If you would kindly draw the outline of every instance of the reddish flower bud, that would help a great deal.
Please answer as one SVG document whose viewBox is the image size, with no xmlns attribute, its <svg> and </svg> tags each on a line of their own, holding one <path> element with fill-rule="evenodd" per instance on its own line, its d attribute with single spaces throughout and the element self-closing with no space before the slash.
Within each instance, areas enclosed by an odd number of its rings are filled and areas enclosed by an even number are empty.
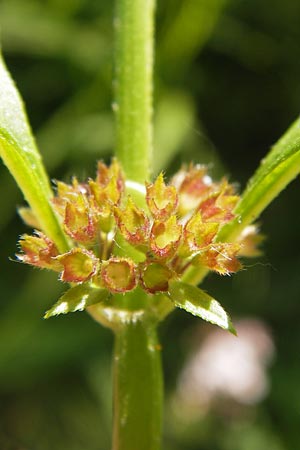
<svg viewBox="0 0 300 450">
<path fill-rule="evenodd" d="M 172 215 L 167 221 L 163 222 L 156 221 L 153 225 L 151 230 L 150 241 L 150 247 L 153 253 L 159 257 L 164 258 L 168 258 L 173 257 L 178 247 L 181 238 L 182 230 L 182 226 L 178 224 L 177 219 L 175 215 Z"/>
<path fill-rule="evenodd" d="M 57 212 L 62 218 L 64 217 L 66 204 L 69 203 L 78 203 L 78 197 L 83 197 L 87 195 L 88 189 L 87 185 L 83 183 L 79 183 L 76 177 L 72 177 L 72 185 L 67 184 L 60 181 L 56 181 L 57 195 L 52 201 Z"/>
<path fill-rule="evenodd" d="M 119 201 L 121 196 L 124 191 L 124 179 L 121 170 L 120 166 L 115 158 L 113 159 L 111 164 L 109 167 L 101 162 L 98 163 L 97 171 L 96 182 L 101 191 L 105 191 L 108 197 L 113 204 L 117 204 Z"/>
<path fill-rule="evenodd" d="M 186 224 L 184 228 L 184 247 L 188 249 L 192 252 L 198 251 L 198 250 L 211 244 L 217 233 L 219 228 L 219 223 L 211 222 L 207 223 L 203 222 L 200 212 L 196 212 Z"/>
<path fill-rule="evenodd" d="M 76 202 L 71 203 L 67 202 L 65 209 L 65 215 L 64 220 L 65 230 L 68 235 L 75 241 L 80 243 L 89 244 L 93 243 L 97 235 L 97 219 L 95 216 L 95 211 L 92 210 L 87 203 L 87 200 L 81 195 L 77 197 Z"/>
<path fill-rule="evenodd" d="M 75 248 L 67 253 L 61 255 L 56 258 L 64 268 L 64 269 L 61 275 L 61 280 L 68 282 L 83 282 L 87 281 L 93 277 L 96 273 L 98 269 L 100 261 L 95 256 L 93 253 L 87 250 L 79 248 Z"/>
<path fill-rule="evenodd" d="M 163 174 L 161 173 L 153 184 L 146 184 L 146 200 L 150 211 L 153 217 L 158 220 L 162 220 L 166 219 L 176 212 L 178 201 L 176 190 L 175 186 L 166 186 L 163 178 Z"/>
<path fill-rule="evenodd" d="M 113 158 L 111 163 L 110 166 L 105 165 L 102 161 L 99 161 L 97 167 L 97 172 L 96 179 L 97 183 L 103 187 L 106 186 L 109 181 L 113 176 L 117 179 L 119 184 L 123 186 L 124 186 L 124 178 L 122 173 L 121 168 L 116 158 Z"/>
<path fill-rule="evenodd" d="M 128 258 L 123 258 L 113 257 L 108 260 L 103 262 L 101 268 L 100 276 L 104 286 L 112 292 L 115 293 L 124 293 L 132 290 L 136 287 L 137 281 L 136 267 L 133 261 Z"/>
<path fill-rule="evenodd" d="M 207 170 L 205 166 L 198 165 L 194 166 L 192 164 L 188 170 L 182 169 L 174 176 L 172 181 L 177 188 L 179 195 L 179 211 L 182 216 L 195 209 L 199 204 L 202 199 L 207 196 L 209 192 L 213 189 L 214 185 L 211 178 L 207 174 Z"/>
<path fill-rule="evenodd" d="M 240 245 L 231 243 L 214 243 L 209 246 L 202 252 L 193 259 L 193 264 L 200 264 L 205 266 L 212 270 L 217 272 L 222 275 L 227 275 L 237 271 L 241 268 L 241 264 L 237 258 L 237 255 L 240 249 Z"/>
<path fill-rule="evenodd" d="M 139 245 L 145 243 L 149 237 L 149 232 L 150 222 L 143 211 L 136 206 L 131 198 L 132 197 L 128 197 L 126 208 L 122 209 L 117 207 L 115 209 L 115 216 L 117 224 L 122 234 L 126 240 L 130 243 L 134 245 Z"/>
<path fill-rule="evenodd" d="M 19 260 L 25 263 L 33 265 L 38 267 L 43 268 L 59 271 L 61 270 L 61 266 L 55 258 L 58 254 L 58 250 L 53 242 L 41 232 L 36 232 L 36 236 L 31 236 L 26 234 L 22 236 L 19 242 L 21 248 L 24 254 L 18 254 L 16 255 Z"/>
<path fill-rule="evenodd" d="M 89 181 L 89 185 L 91 193 L 95 200 L 96 205 L 100 210 L 107 205 L 117 205 L 119 202 L 121 197 L 121 193 L 118 188 L 118 184 L 117 179 L 113 176 L 104 187 L 92 180 Z"/>
<path fill-rule="evenodd" d="M 110 167 L 108 167 L 100 162 L 98 164 L 98 168 L 96 181 L 90 180 L 89 182 L 90 196 L 90 203 L 97 212 L 99 227 L 103 232 L 108 233 L 114 225 L 113 214 L 113 210 L 114 206 L 119 204 L 124 190 L 124 180 L 119 166 L 115 159 Z"/>
<path fill-rule="evenodd" d="M 168 268 L 168 267 L 157 262 L 149 262 L 142 266 L 141 271 L 141 283 L 143 288 L 149 293 L 164 292 L 168 290 L 168 282 L 174 273 Z"/>
<path fill-rule="evenodd" d="M 233 195 L 228 195 L 223 191 L 211 194 L 208 198 L 201 202 L 198 209 L 201 213 L 203 221 L 208 222 L 216 222 L 223 223 L 227 222 L 231 220 L 235 217 L 233 210 L 237 203 L 240 197 Z"/>
</svg>

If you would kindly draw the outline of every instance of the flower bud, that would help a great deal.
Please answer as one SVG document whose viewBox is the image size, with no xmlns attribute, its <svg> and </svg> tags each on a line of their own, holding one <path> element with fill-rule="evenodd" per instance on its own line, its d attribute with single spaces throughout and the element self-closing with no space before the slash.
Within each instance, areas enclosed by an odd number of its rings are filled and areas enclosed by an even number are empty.
<svg viewBox="0 0 300 450">
<path fill-rule="evenodd" d="M 175 215 L 172 215 L 167 221 L 163 222 L 156 221 L 153 225 L 151 230 L 150 241 L 150 247 L 153 253 L 157 256 L 163 258 L 170 258 L 175 254 L 180 242 L 182 230 L 182 226 L 177 223 L 177 219 Z"/>
<path fill-rule="evenodd" d="M 116 207 L 115 210 L 115 216 L 117 224 L 122 234 L 126 240 L 130 243 L 134 245 L 138 245 L 146 243 L 149 237 L 149 228 L 150 224 L 149 220 L 141 209 L 137 208 L 132 199 L 129 196 L 126 207 L 123 209 Z"/>
<path fill-rule="evenodd" d="M 98 189 L 94 186 L 94 194 L 101 204 L 103 195 L 108 199 L 114 204 L 118 204 L 120 200 L 121 196 L 124 191 L 124 179 L 121 170 L 120 166 L 115 158 L 113 159 L 111 164 L 109 167 L 101 162 L 98 163 L 96 179 L 95 183 L 98 187 Z"/>
<path fill-rule="evenodd" d="M 163 174 L 161 173 L 153 184 L 146 184 L 146 200 L 150 211 L 153 217 L 158 220 L 164 220 L 168 218 L 176 212 L 178 201 L 176 190 L 175 186 L 166 186 L 163 178 Z"/>
<path fill-rule="evenodd" d="M 137 281 L 136 267 L 132 260 L 128 258 L 123 258 L 113 257 L 108 260 L 103 262 L 101 268 L 100 276 L 104 286 L 109 290 L 114 293 L 124 293 L 132 290 L 136 287 Z"/>
<path fill-rule="evenodd" d="M 194 252 L 199 250 L 211 244 L 217 233 L 219 228 L 219 223 L 212 222 L 204 223 L 202 219 L 201 213 L 199 211 L 194 214 L 186 224 L 184 228 L 184 245 L 190 252 Z"/>
<path fill-rule="evenodd" d="M 211 270 L 215 271 L 222 275 L 227 275 L 237 271 L 241 268 L 241 264 L 237 258 L 237 255 L 240 249 L 240 245 L 232 243 L 213 243 L 202 252 L 193 259 L 193 264 L 199 264 L 203 265 L 207 267 Z"/>
<path fill-rule="evenodd" d="M 183 168 L 174 176 L 172 181 L 178 189 L 179 195 L 179 211 L 182 216 L 190 212 L 196 208 L 204 197 L 206 197 L 213 187 L 214 185 L 211 178 L 207 175 L 207 171 L 206 167 L 199 165 L 195 166 L 191 165 L 188 170 Z"/>
<path fill-rule="evenodd" d="M 96 273 L 98 269 L 99 265 L 99 261 L 92 252 L 84 249 L 79 248 L 75 248 L 67 253 L 61 255 L 56 258 L 61 264 L 64 268 L 61 277 L 61 281 L 72 282 L 83 282 L 87 281 L 93 277 Z"/>
<path fill-rule="evenodd" d="M 80 243 L 89 244 L 93 243 L 97 235 L 97 227 L 96 218 L 93 210 L 89 206 L 86 199 L 79 195 L 74 203 L 67 202 L 65 209 L 65 215 L 64 220 L 65 230 L 68 235 L 75 241 Z"/>
<path fill-rule="evenodd" d="M 168 280 L 172 277 L 173 273 L 168 267 L 157 262 L 150 262 L 141 267 L 141 283 L 143 288 L 148 292 L 152 294 L 159 292 L 164 292 L 168 290 Z"/>
<path fill-rule="evenodd" d="M 58 254 L 58 250 L 54 243 L 46 236 L 40 232 L 36 232 L 36 236 L 31 236 L 26 234 L 22 236 L 19 242 L 21 248 L 24 254 L 17 254 L 17 259 L 25 263 L 33 265 L 38 267 L 43 268 L 59 271 L 61 270 L 61 266 L 55 258 Z"/>
<path fill-rule="evenodd" d="M 233 210 L 237 203 L 239 199 L 239 197 L 230 193 L 226 193 L 226 190 L 230 188 L 227 183 L 222 188 L 222 190 L 214 193 L 200 203 L 198 209 L 201 213 L 203 221 L 208 222 L 214 222 L 225 223 L 231 220 L 235 217 Z"/>
</svg>

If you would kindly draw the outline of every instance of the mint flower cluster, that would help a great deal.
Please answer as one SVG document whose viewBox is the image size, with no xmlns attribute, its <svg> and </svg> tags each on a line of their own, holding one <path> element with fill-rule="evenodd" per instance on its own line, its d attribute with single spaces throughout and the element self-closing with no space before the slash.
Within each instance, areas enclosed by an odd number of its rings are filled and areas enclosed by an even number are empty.
<svg viewBox="0 0 300 450">
<path fill-rule="evenodd" d="M 153 183 L 147 183 L 139 188 L 145 195 L 139 206 L 127 192 L 131 182 L 127 182 L 117 161 L 114 159 L 110 167 L 99 161 L 95 178 L 82 183 L 73 177 L 71 184 L 56 182 L 56 195 L 53 199 L 53 206 L 61 222 L 69 241 L 70 248 L 68 252 L 61 254 L 53 241 L 38 230 L 32 235 L 24 234 L 19 241 L 21 252 L 17 256 L 20 261 L 31 265 L 56 271 L 62 281 L 73 284 L 87 284 L 104 289 L 110 293 L 124 293 L 134 290 L 138 285 L 149 294 L 168 291 L 170 281 L 181 279 L 190 266 L 204 267 L 223 275 L 235 272 L 242 266 L 237 257 L 243 253 L 248 255 L 255 252 L 253 239 L 257 230 L 252 225 L 236 243 L 225 243 L 217 242 L 216 237 L 221 226 L 235 217 L 233 211 L 239 199 L 233 186 L 225 179 L 220 182 L 213 182 L 204 166 L 196 165 L 182 168 L 171 180 L 169 184 L 165 183 L 163 174 L 159 175 Z M 27 223 L 34 224 L 38 229 L 38 224 L 30 217 Z"/>
</svg>

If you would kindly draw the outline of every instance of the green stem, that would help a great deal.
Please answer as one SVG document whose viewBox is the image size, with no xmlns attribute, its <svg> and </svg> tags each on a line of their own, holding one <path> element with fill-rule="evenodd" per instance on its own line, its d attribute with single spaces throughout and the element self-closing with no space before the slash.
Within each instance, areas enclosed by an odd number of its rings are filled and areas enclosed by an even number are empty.
<svg viewBox="0 0 300 450">
<path fill-rule="evenodd" d="M 116 155 L 122 166 L 128 180 L 143 184 L 149 180 L 152 168 L 152 86 L 153 64 L 153 29 L 155 0 L 116 0 L 115 33 L 115 98 L 114 109 L 116 117 Z M 115 334 L 114 375 L 114 409 L 113 450 L 159 450 L 161 437 L 162 399 L 162 379 L 160 349 L 157 338 L 156 323 L 148 319 L 143 301 L 140 306 L 142 314 L 139 318 L 136 312 L 127 311 L 122 320 L 115 320 L 112 328 Z M 121 303 L 126 305 L 126 297 Z"/>
<path fill-rule="evenodd" d="M 142 183 L 149 179 L 152 161 L 152 84 L 153 62 L 153 34 L 154 8 L 155 0 L 116 0 L 115 35 L 115 65 L 116 69 L 115 80 L 115 99 L 114 108 L 116 116 L 116 155 L 121 163 L 128 179 Z"/>
<path fill-rule="evenodd" d="M 162 392 L 162 379 L 160 347 L 157 338 L 156 324 L 150 323 L 144 320 L 133 320 L 119 325 L 115 332 L 114 375 L 114 409 L 113 450 L 159 450 L 161 441 Z"/>
</svg>

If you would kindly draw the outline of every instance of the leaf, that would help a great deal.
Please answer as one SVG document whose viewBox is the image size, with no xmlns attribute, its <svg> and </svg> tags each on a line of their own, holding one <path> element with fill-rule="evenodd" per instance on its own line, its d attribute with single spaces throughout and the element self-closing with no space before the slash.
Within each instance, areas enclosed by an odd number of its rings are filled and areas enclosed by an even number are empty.
<svg viewBox="0 0 300 450">
<path fill-rule="evenodd" d="M 44 318 L 47 319 L 53 316 L 64 314 L 71 312 L 81 311 L 92 305 L 103 302 L 108 299 L 111 294 L 106 289 L 94 288 L 88 284 L 82 284 L 74 287 L 65 292 L 56 304 L 45 313 Z"/>
<path fill-rule="evenodd" d="M 199 288 L 179 281 L 173 281 L 169 283 L 169 296 L 174 302 L 176 307 L 183 309 L 186 311 L 207 321 L 217 325 L 222 328 L 229 331 L 235 335 L 237 335 L 230 318 L 223 308 L 216 300 Z"/>
<path fill-rule="evenodd" d="M 41 225 L 42 229 L 56 244 L 61 251 L 66 251 L 68 247 L 65 236 L 51 206 L 50 200 L 53 195 L 48 178 L 43 165 L 29 126 L 23 104 L 19 94 L 5 66 L 0 53 L 0 155 L 22 191 L 25 198 L 29 204 L 38 220 Z"/>
<path fill-rule="evenodd" d="M 235 209 L 236 219 L 224 226 L 220 231 L 217 238 L 220 241 L 232 241 L 238 236 L 245 227 L 257 219 L 262 212 L 277 196 L 300 172 L 300 119 L 297 119 L 278 142 L 274 146 L 268 155 L 262 160 L 260 165 L 253 177 L 249 181 L 239 203 Z"/>
</svg>

